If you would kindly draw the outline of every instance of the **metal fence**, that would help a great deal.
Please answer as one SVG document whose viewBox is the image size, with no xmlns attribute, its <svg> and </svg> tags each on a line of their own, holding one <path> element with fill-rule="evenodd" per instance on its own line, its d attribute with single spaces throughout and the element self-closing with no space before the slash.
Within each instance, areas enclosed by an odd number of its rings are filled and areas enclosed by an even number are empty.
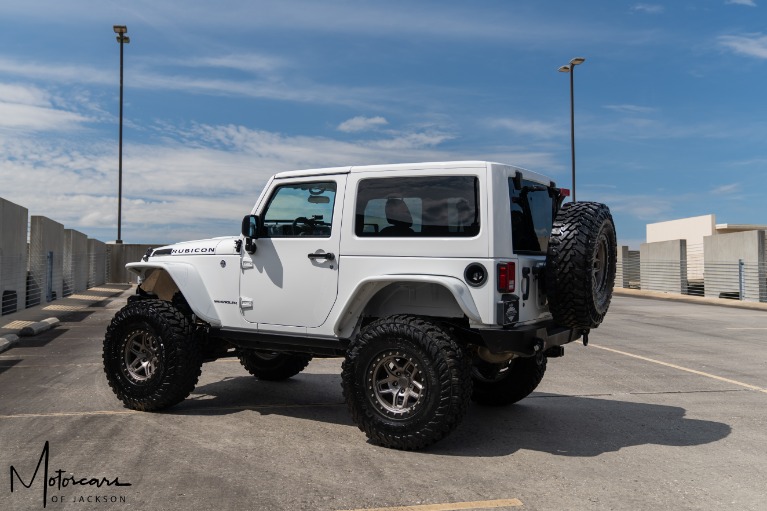
<svg viewBox="0 0 767 511">
<path fill-rule="evenodd" d="M 48 303 L 84 290 L 105 284 L 108 279 L 108 268 L 105 253 L 75 253 L 70 256 L 65 256 L 60 253 L 45 252 L 41 254 L 24 256 L 20 255 L 13 256 L 3 255 L 0 251 L 0 291 L 1 299 L 0 316 L 10 314 L 31 307 Z"/>
<path fill-rule="evenodd" d="M 641 262 L 638 257 L 628 258 L 618 261 L 616 287 L 666 292 L 686 295 L 760 302 L 767 302 L 767 262 L 756 263 L 743 261 L 704 261 L 700 259 L 690 259 L 688 249 L 688 261 L 651 261 Z"/>
</svg>

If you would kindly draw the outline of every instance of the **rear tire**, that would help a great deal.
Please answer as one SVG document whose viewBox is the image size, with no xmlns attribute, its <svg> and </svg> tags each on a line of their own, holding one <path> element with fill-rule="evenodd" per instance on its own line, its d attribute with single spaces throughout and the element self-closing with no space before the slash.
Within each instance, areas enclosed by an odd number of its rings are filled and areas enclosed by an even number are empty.
<svg viewBox="0 0 767 511">
<path fill-rule="evenodd" d="M 544 354 L 543 358 L 533 357 L 519 358 L 513 359 L 507 366 L 496 366 L 489 364 L 475 366 L 472 371 L 473 389 L 472 399 L 479 404 L 490 406 L 501 406 L 515 403 L 530 395 L 537 387 L 545 374 L 547 363 L 547 358 Z"/>
<path fill-rule="evenodd" d="M 103 345 L 103 364 L 108 383 L 116 395 L 130 408 L 143 411 L 162 410 L 183 401 L 193 390 L 201 373 L 202 360 L 199 342 L 192 332 L 192 326 L 184 315 L 167 302 L 154 299 L 143 299 L 130 302 L 116 314 L 107 329 Z"/>
<path fill-rule="evenodd" d="M 309 355 L 280 353 L 257 350 L 239 350 L 238 355 L 239 361 L 250 374 L 262 380 L 271 381 L 279 381 L 287 379 L 298 374 L 306 368 L 313 356 Z"/>
<path fill-rule="evenodd" d="M 564 327 L 586 329 L 596 328 L 602 321 L 609 307 L 615 282 L 617 249 L 615 227 L 608 206 L 593 202 L 566 203 L 559 212 L 554 222 L 548 247 L 545 277 L 550 310 L 555 321 Z"/>
<path fill-rule="evenodd" d="M 342 367 L 342 381 L 343 391 L 353 420 L 372 442 L 386 447 L 404 450 L 413 450 L 423 448 L 445 437 L 458 426 L 468 407 L 472 388 L 470 362 L 450 334 L 438 326 L 414 316 L 398 315 L 373 321 L 351 344 Z"/>
</svg>

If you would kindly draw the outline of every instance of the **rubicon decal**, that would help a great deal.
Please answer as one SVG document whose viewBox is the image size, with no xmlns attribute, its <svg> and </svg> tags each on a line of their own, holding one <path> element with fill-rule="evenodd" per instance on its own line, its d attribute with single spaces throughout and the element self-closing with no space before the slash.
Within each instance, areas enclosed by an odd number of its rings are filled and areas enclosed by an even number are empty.
<svg viewBox="0 0 767 511">
<path fill-rule="evenodd" d="M 192 254 L 190 255 L 199 254 L 212 254 L 215 252 L 215 248 L 196 247 L 198 248 L 175 249 L 171 249 L 171 255 L 181 255 Z"/>
</svg>

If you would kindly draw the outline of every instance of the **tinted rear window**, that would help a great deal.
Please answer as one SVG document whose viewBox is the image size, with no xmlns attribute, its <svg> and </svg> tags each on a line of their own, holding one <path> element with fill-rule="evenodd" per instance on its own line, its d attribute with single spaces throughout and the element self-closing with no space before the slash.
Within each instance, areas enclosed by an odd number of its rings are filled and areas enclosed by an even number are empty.
<svg viewBox="0 0 767 511">
<path fill-rule="evenodd" d="M 548 188 L 541 184 L 525 180 L 521 181 L 521 189 L 517 189 L 513 179 L 509 179 L 509 190 L 513 248 L 515 253 L 546 254 L 548 247 L 548 242 L 551 232 L 553 221 L 554 201 L 549 194 Z"/>
<path fill-rule="evenodd" d="M 403 177 L 367 179 L 360 181 L 357 196 L 355 226 L 355 234 L 362 237 L 473 237 L 479 233 L 478 180 L 475 176 L 433 176 L 429 177 Z"/>
</svg>

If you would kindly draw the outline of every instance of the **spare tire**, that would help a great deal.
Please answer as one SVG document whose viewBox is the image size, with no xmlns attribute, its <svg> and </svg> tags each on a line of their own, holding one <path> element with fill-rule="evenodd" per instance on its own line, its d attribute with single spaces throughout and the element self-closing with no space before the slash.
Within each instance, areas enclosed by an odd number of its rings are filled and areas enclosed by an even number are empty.
<svg viewBox="0 0 767 511">
<path fill-rule="evenodd" d="M 610 305 L 616 272 L 616 240 L 615 227 L 609 208 L 604 204 L 592 202 L 566 203 L 556 216 L 549 241 L 545 274 L 549 308 L 556 323 L 569 328 L 591 329 L 597 327 L 602 321 Z"/>
</svg>

